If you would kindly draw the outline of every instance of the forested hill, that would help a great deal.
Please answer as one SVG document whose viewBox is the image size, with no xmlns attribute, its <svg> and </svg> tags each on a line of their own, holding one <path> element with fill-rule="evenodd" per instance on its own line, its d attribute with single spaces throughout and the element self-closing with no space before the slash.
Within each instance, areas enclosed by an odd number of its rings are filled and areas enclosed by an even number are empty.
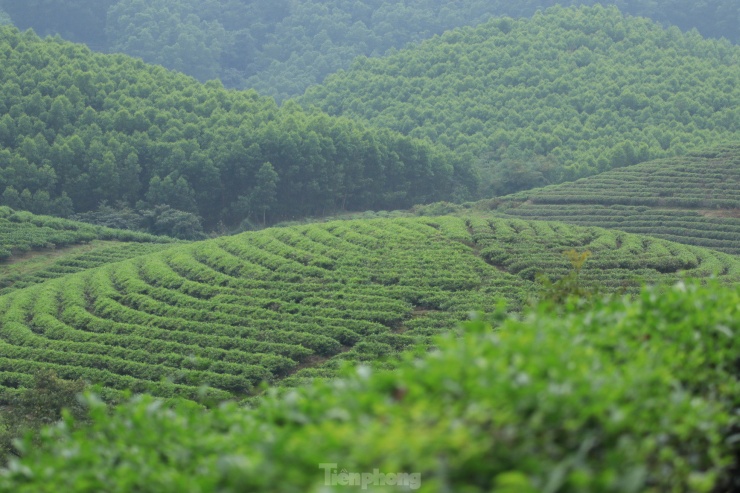
<svg viewBox="0 0 740 493">
<path fill-rule="evenodd" d="M 705 37 L 725 37 L 736 43 L 740 40 L 740 4 L 735 0 L 713 0 L 699 2 L 692 0 L 614 0 L 603 2 L 596 0 L 401 0 L 392 2 L 381 0 L 274 0 L 269 2 L 249 0 L 0 0 L 0 8 L 4 8 L 17 26 L 23 29 L 31 27 L 42 36 L 59 34 L 66 39 L 86 43 L 95 50 L 130 54 L 186 73 L 203 80 L 219 78 L 229 87 L 251 87 L 282 99 L 302 93 L 308 86 L 322 81 L 325 76 L 349 65 L 357 55 L 375 56 L 460 26 L 478 24 L 494 16 L 529 17 L 537 11 L 557 4 L 574 5 L 614 4 L 628 14 L 651 18 L 665 25 L 674 25 L 685 31 L 695 28 Z"/>
<path fill-rule="evenodd" d="M 461 153 L 473 154 L 491 171 L 489 196 L 574 178 L 659 157 L 683 153 L 691 147 L 738 138 L 740 130 L 740 47 L 725 41 L 705 40 L 695 32 L 684 34 L 676 28 L 665 29 L 648 19 L 625 17 L 616 8 L 594 7 L 577 8 L 554 7 L 527 20 L 496 19 L 474 28 L 461 28 L 384 58 L 358 58 L 350 70 L 330 76 L 323 85 L 310 88 L 301 102 L 318 106 L 332 114 L 364 118 L 374 124 L 440 142 Z M 525 172 L 510 177 L 507 170 L 518 169 Z"/>
<path fill-rule="evenodd" d="M 3 69 L 0 74 L 0 193 L 1 203 L 39 213 L 67 214 L 95 209 L 103 201 L 124 203 L 145 210 L 164 204 L 181 211 L 202 216 L 207 228 L 217 223 L 237 224 L 246 217 L 260 223 L 341 209 L 360 210 L 407 206 L 475 188 L 477 178 L 462 165 L 454 169 L 457 158 L 445 149 L 386 130 L 376 130 L 344 118 L 333 118 L 317 111 L 305 111 L 292 102 L 279 108 L 274 101 L 251 92 L 226 91 L 218 81 L 204 85 L 189 77 L 122 55 L 93 54 L 88 48 L 55 38 L 40 39 L 34 34 L 6 26 L 0 28 L 0 57 Z"/>
</svg>

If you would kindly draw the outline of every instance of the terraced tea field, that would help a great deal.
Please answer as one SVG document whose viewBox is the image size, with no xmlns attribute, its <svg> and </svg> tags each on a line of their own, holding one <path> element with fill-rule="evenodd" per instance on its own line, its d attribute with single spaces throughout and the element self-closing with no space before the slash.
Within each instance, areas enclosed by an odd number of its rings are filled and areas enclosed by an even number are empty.
<svg viewBox="0 0 740 493">
<path fill-rule="evenodd" d="M 59 248 L 47 249 L 42 251 L 36 250 L 27 253 L 19 257 L 15 256 L 11 262 L 0 263 L 0 295 L 50 280 L 104 265 L 108 263 L 115 262 L 164 250 L 177 245 L 177 243 L 144 243 L 94 240 L 89 243 Z"/>
<path fill-rule="evenodd" d="M 740 254 L 740 145 L 730 145 L 683 157 L 659 160 L 614 170 L 574 182 L 519 193 L 489 202 L 489 206 L 505 217 L 559 221 L 586 226 L 597 226 L 644 234 L 688 244 L 706 247 L 733 254 Z"/>
<path fill-rule="evenodd" d="M 0 295 L 51 279 L 106 264 L 167 249 L 179 242 L 171 238 L 124 230 L 119 230 L 47 216 L 36 215 L 25 211 L 17 211 L 5 206 L 0 206 Z"/>
<path fill-rule="evenodd" d="M 610 230 L 479 216 L 335 222 L 269 230 L 168 248 L 163 251 L 57 278 L 0 297 L 0 381 L 2 400 L 30 383 L 33 372 L 50 367 L 62 378 L 81 378 L 103 385 L 110 396 L 124 390 L 195 399 L 247 396 L 263 381 L 272 382 L 333 375 L 343 360 L 379 360 L 449 329 L 474 309 L 490 310 L 503 299 L 515 310 L 538 289 L 533 280 L 539 270 L 555 278 L 568 272 L 570 266 L 561 252 L 572 249 L 594 253 L 582 272 L 583 282 L 611 289 L 635 290 L 641 283 L 671 282 L 685 275 L 704 277 L 716 274 L 723 282 L 740 282 L 740 262 L 737 258 L 709 250 Z"/>
<path fill-rule="evenodd" d="M 54 217 L 37 215 L 23 211 L 16 211 L 6 206 L 0 206 L 0 260 L 6 260 L 17 254 L 22 254 L 35 249 L 54 248 L 86 243 L 96 239 L 146 243 L 170 243 L 176 241 L 170 238 L 131 231 L 113 229 Z"/>
</svg>

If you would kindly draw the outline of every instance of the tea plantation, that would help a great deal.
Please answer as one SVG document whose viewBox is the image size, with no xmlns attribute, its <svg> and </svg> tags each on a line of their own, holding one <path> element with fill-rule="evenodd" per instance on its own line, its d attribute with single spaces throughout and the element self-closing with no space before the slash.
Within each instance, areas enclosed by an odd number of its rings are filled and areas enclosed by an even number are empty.
<svg viewBox="0 0 740 493">
<path fill-rule="evenodd" d="M 418 358 L 408 357 L 395 372 L 375 372 L 364 366 L 341 379 L 265 396 L 255 410 L 228 405 L 206 412 L 194 406 L 174 406 L 143 396 L 109 414 L 97 399 L 90 398 L 92 424 L 75 430 L 72 418 L 45 432 L 40 442 L 24 440 L 24 459 L 12 461 L 0 474 L 0 489 L 17 493 L 124 491 L 317 492 L 359 489 L 365 477 L 373 491 L 399 491 L 398 482 L 422 492 L 455 491 L 509 493 L 562 492 L 599 492 L 738 491 L 731 465 L 737 447 L 730 430 L 737 429 L 738 366 L 740 319 L 740 290 L 716 285 L 680 284 L 669 290 L 645 289 L 637 298 L 600 302 L 587 311 L 567 307 L 554 311 L 548 306 L 493 324 L 481 320 L 463 325 L 463 337 L 449 336 L 436 340 L 438 350 Z"/>
<path fill-rule="evenodd" d="M 170 238 L 132 231 L 113 229 L 49 216 L 37 215 L 23 211 L 16 211 L 6 206 L 0 206 L 0 261 L 11 258 L 15 254 L 20 254 L 35 249 L 60 247 L 89 242 L 96 239 L 146 243 L 170 243 L 176 241 Z"/>
<path fill-rule="evenodd" d="M 492 310 L 503 300 L 514 310 L 521 309 L 539 290 L 536 276 L 540 271 L 557 280 L 573 269 L 562 253 L 570 249 L 593 254 L 580 273 L 581 283 L 608 291 L 635 292 L 642 283 L 672 283 L 685 276 L 700 277 L 717 276 L 724 284 L 740 282 L 740 262 L 737 258 L 710 250 L 604 229 L 471 215 L 467 217 L 450 217 L 338 222 L 267 230 L 174 247 L 155 253 L 61 277 L 0 297 L 0 384 L 4 401 L 29 384 L 35 371 L 49 368 L 65 379 L 81 379 L 104 386 L 103 395 L 116 398 L 124 390 L 197 400 L 242 397 L 253 394 L 260 382 L 296 383 L 310 377 L 335 375 L 342 361 L 380 361 L 379 365 L 395 365 L 392 355 L 419 344 L 430 345 L 432 336 L 448 331 L 473 310 Z"/>
<path fill-rule="evenodd" d="M 607 227 L 710 248 L 733 254 L 740 254 L 740 144 L 719 147 L 681 157 L 652 161 L 610 171 L 574 182 L 527 191 L 486 202 L 486 207 L 494 208 L 504 216 L 565 222 L 579 225 Z"/>
<path fill-rule="evenodd" d="M 97 266 L 163 250 L 175 245 L 177 241 L 171 238 L 132 231 L 110 228 L 48 216 L 37 215 L 24 211 L 18 211 L 0 205 L 0 294 L 5 294 L 21 288 Z"/>
<path fill-rule="evenodd" d="M 4 294 L 52 279 L 115 262 L 164 250 L 177 245 L 177 243 L 142 243 L 93 240 L 92 242 L 72 248 L 59 250 L 54 249 L 41 252 L 33 251 L 21 260 L 10 264 L 0 265 L 0 295 Z"/>
</svg>

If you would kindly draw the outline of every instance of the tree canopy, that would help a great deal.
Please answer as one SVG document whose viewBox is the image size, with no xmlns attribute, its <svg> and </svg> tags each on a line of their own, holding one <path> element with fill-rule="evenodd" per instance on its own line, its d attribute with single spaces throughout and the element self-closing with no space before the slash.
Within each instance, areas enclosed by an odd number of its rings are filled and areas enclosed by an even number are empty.
<svg viewBox="0 0 740 493">
<path fill-rule="evenodd" d="M 319 83 L 329 74 L 349 66 L 358 55 L 376 56 L 460 26 L 475 25 L 498 16 L 529 17 L 539 10 L 556 5 L 577 5 L 612 4 L 632 15 L 649 17 L 667 26 L 674 25 L 685 31 L 695 28 L 704 36 L 740 41 L 740 5 L 734 0 L 715 0 L 699 2 L 691 0 L 613 0 L 606 2 L 595 0 L 539 0 L 512 2 L 508 0 L 404 0 L 391 2 L 380 0 L 280 0 L 268 2 L 252 0 L 39 0 L 0 0 L 0 7 L 5 8 L 17 26 L 24 29 L 30 27 L 42 35 L 60 34 L 66 39 L 87 43 L 93 49 L 110 52 L 122 52 L 193 75 L 203 81 L 219 77 L 227 87 L 253 88 L 281 99 L 302 93 L 308 86 Z"/>
<path fill-rule="evenodd" d="M 471 153 L 490 176 L 489 183 L 500 182 L 503 167 L 513 187 L 498 193 L 570 179 L 655 158 L 684 153 L 689 148 L 738 138 L 740 131 L 740 47 L 723 40 L 705 40 L 695 30 L 685 34 L 675 27 L 665 29 L 650 20 L 624 16 L 614 7 L 553 8 L 528 19 L 497 18 L 477 27 L 460 28 L 383 58 L 358 58 L 350 70 L 329 76 L 323 85 L 310 88 L 300 102 L 321 108 L 331 114 L 362 118 L 373 124 L 444 144 L 460 154 Z"/>
<path fill-rule="evenodd" d="M 294 102 L 278 107 L 274 100 L 254 93 L 225 90 L 219 82 L 201 84 L 187 76 L 148 65 L 127 56 L 93 54 L 88 48 L 55 38 L 40 39 L 30 31 L 21 33 L 11 27 L 0 28 L 0 56 L 2 60 L 0 115 L 0 201 L 44 213 L 93 211 L 104 201 L 150 210 L 161 204 L 202 217 L 207 228 L 220 223 L 239 224 L 245 217 L 267 222 L 333 211 L 399 208 L 434 199 L 465 194 L 476 187 L 476 174 L 446 149 L 418 139 L 315 111 L 305 111 Z"/>
</svg>

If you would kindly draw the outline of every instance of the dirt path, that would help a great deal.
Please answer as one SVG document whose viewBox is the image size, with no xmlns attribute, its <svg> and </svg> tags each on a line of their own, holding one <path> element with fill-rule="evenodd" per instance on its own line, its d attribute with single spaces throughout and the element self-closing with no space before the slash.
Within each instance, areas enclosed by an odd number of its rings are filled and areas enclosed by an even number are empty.
<svg viewBox="0 0 740 493">
<path fill-rule="evenodd" d="M 44 248 L 31 250 L 22 254 L 18 254 L 0 262 L 0 281 L 7 277 L 28 275 L 46 268 L 52 265 L 63 257 L 86 253 L 120 243 L 115 241 L 93 240 L 92 242 L 83 244 L 72 245 L 59 248 Z"/>
</svg>

